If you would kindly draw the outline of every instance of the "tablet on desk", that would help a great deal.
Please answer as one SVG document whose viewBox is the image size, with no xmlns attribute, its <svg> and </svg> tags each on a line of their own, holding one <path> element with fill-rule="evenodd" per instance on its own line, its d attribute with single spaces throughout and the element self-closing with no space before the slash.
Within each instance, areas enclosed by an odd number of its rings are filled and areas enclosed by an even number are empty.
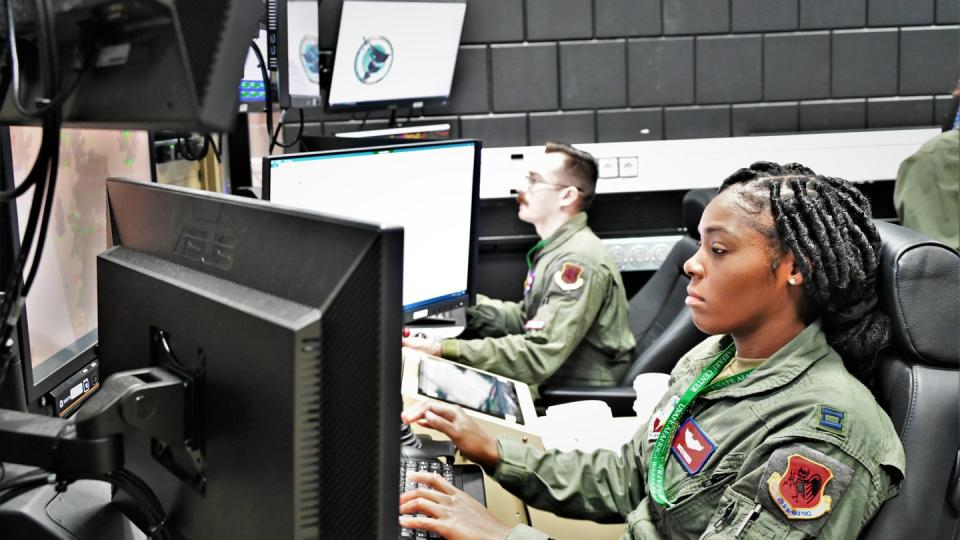
<svg viewBox="0 0 960 540">
<path fill-rule="evenodd" d="M 429 357 L 424 355 L 420 360 L 418 390 L 421 395 L 462 406 L 462 407 L 522 425 L 524 420 L 515 386 L 511 381 L 503 380 L 494 375 Z"/>
</svg>

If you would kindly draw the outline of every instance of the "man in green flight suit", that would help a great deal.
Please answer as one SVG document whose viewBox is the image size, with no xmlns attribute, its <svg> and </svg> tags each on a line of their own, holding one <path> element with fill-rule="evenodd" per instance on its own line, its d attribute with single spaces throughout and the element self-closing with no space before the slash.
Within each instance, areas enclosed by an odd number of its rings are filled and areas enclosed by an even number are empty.
<svg viewBox="0 0 960 540">
<path fill-rule="evenodd" d="M 495 300 L 478 294 L 477 305 L 467 310 L 467 330 L 478 339 L 449 339 L 438 343 L 416 338 L 403 339 L 405 346 L 537 386 L 544 383 L 599 386 L 616 384 L 625 372 L 634 353 L 635 339 L 628 326 L 628 307 L 620 274 L 607 249 L 587 225 L 587 210 L 595 195 L 598 165 L 590 154 L 565 144 L 550 142 L 529 172 L 518 196 L 520 219 L 533 225 L 541 239 L 527 254 L 528 272 L 524 285 L 524 299 L 521 303 Z"/>
</svg>

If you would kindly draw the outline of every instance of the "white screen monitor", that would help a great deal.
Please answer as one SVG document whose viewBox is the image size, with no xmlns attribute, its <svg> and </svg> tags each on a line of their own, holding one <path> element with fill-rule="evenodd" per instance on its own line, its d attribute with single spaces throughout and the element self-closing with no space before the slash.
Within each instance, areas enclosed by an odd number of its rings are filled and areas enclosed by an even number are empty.
<svg viewBox="0 0 960 540">
<path fill-rule="evenodd" d="M 319 35 L 319 0 L 278 0 L 276 4 L 277 8 L 277 25 L 276 34 L 272 36 L 268 34 L 267 48 L 277 70 L 277 102 L 283 108 L 291 107 L 300 108 L 321 106 L 320 77 L 321 73 Z"/>
<path fill-rule="evenodd" d="M 435 1 L 431 2 L 347 1 L 343 3 L 327 106 L 328 110 L 374 108 L 389 105 L 420 107 L 425 103 L 443 103 L 449 98 L 466 6 L 463 2 Z"/>
<path fill-rule="evenodd" d="M 472 296 L 471 271 L 476 255 L 474 219 L 478 196 L 480 145 L 478 141 L 454 141 L 407 143 L 384 147 L 327 151 L 269 157 L 264 158 L 264 198 L 277 203 L 324 213 L 404 227 L 403 285 L 402 302 L 405 322 L 469 305 Z"/>
</svg>

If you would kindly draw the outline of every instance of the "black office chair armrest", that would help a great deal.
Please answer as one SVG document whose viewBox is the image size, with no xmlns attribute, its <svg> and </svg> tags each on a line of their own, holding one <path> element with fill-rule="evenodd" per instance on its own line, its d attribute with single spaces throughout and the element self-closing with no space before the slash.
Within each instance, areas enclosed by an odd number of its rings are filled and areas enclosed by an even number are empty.
<svg viewBox="0 0 960 540">
<path fill-rule="evenodd" d="M 566 386 L 562 387 L 545 387 L 540 389 L 540 401 L 543 407 L 577 401 L 590 400 L 600 400 L 606 402 L 611 409 L 614 416 L 634 416 L 633 405 L 636 398 L 636 393 L 632 387 L 603 387 L 581 386 Z"/>
</svg>

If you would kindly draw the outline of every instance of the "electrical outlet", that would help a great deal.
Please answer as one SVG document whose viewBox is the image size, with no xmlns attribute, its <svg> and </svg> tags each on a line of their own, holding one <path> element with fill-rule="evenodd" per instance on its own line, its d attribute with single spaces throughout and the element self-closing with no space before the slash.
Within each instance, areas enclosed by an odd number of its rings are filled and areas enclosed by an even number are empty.
<svg viewBox="0 0 960 540">
<path fill-rule="evenodd" d="M 673 247 L 683 236 L 678 235 L 673 236 L 638 237 L 626 238 L 604 239 L 601 240 L 607 247 L 614 261 L 621 271 L 640 271 L 655 270 L 660 267 Z"/>
</svg>

